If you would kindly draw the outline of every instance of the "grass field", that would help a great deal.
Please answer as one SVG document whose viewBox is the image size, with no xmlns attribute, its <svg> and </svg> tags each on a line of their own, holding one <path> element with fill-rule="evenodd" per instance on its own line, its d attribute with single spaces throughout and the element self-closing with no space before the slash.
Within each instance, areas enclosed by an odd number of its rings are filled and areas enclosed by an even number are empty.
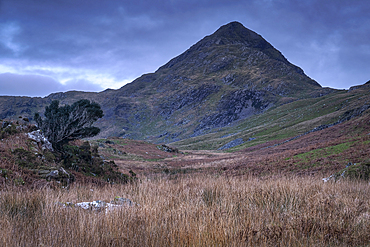
<svg viewBox="0 0 370 247">
<path fill-rule="evenodd" d="M 131 184 L 102 187 L 84 186 L 76 184 L 68 190 L 57 189 L 27 190 L 15 189 L 1 190 L 0 195 L 1 226 L 0 241 L 1 246 L 366 246 L 370 244 L 370 184 L 366 182 L 344 180 L 339 183 L 323 183 L 320 179 L 294 177 L 262 180 L 257 178 L 243 177 L 236 178 L 224 176 L 201 175 L 193 176 L 159 177 Z M 124 207 L 104 213 L 74 208 L 62 208 L 57 202 L 75 202 L 98 200 L 109 201 L 116 196 L 126 197 L 139 204 L 131 207 Z"/>
</svg>

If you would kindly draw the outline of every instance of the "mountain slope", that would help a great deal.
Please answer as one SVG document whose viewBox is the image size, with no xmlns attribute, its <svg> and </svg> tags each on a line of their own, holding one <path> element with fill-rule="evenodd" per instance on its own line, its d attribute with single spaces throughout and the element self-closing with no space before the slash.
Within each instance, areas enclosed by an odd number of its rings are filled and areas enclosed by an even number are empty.
<svg viewBox="0 0 370 247">
<path fill-rule="evenodd" d="M 179 141 L 172 144 L 181 149 L 220 149 L 234 151 L 255 146 L 266 147 L 273 145 L 279 145 L 290 141 L 303 139 L 301 138 L 310 133 L 326 129 L 330 130 L 332 127 L 356 118 L 362 115 L 369 115 L 370 111 L 370 85 L 365 85 L 353 87 L 349 90 L 338 90 L 322 97 L 302 99 L 282 105 L 272 107 L 262 114 L 256 115 L 238 122 L 232 126 L 224 128 L 220 131 Z M 324 139 L 319 142 L 327 141 Z"/>
<path fill-rule="evenodd" d="M 303 70 L 292 64 L 277 50 L 259 35 L 237 22 L 233 22 L 219 28 L 216 32 L 202 39 L 187 50 L 161 67 L 154 73 L 146 74 L 117 90 L 108 90 L 98 93 L 72 92 L 53 94 L 45 98 L 9 97 L 0 97 L 0 118 L 23 116 L 31 117 L 35 111 L 43 112 L 44 106 L 48 104 L 54 99 L 60 100 L 62 104 L 70 104 L 78 99 L 85 98 L 96 101 L 101 104 L 105 117 L 96 123 L 102 130 L 99 137 L 118 136 L 136 139 L 144 139 L 154 142 L 173 142 L 195 137 L 209 133 L 214 133 L 228 126 L 235 126 L 252 117 L 278 106 L 299 100 L 319 97 L 337 91 L 332 89 L 324 89 L 316 82 L 304 74 Z"/>
</svg>

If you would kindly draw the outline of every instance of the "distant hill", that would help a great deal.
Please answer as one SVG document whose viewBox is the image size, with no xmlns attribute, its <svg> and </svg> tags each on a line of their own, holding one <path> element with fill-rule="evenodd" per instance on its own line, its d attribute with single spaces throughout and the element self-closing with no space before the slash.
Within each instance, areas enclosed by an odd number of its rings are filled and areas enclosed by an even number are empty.
<svg viewBox="0 0 370 247">
<path fill-rule="evenodd" d="M 0 118 L 15 118 L 20 115 L 32 118 L 34 112 L 43 112 L 45 106 L 55 99 L 67 104 L 85 98 L 101 103 L 105 116 L 96 123 L 102 130 L 100 137 L 116 136 L 160 143 L 176 142 L 175 145 L 181 145 L 188 148 L 221 148 L 231 137 L 215 142 L 213 138 L 218 138 L 222 135 L 237 135 L 241 138 L 251 138 L 241 132 L 265 125 L 274 126 L 274 114 L 278 114 L 280 107 L 289 107 L 289 112 L 299 108 L 303 115 L 315 108 L 316 103 L 329 98 L 337 100 L 335 104 L 342 104 L 341 109 L 345 109 L 344 103 L 349 95 L 344 95 L 344 91 L 321 87 L 318 83 L 307 76 L 302 69 L 292 64 L 276 49 L 258 34 L 246 28 L 238 22 L 232 22 L 221 27 L 213 34 L 205 37 L 187 50 L 161 67 L 154 73 L 146 74 L 117 90 L 108 90 L 98 93 L 74 92 L 56 93 L 44 98 L 14 97 L 0 97 Z M 309 120 L 318 118 L 316 122 L 309 124 L 295 132 L 291 131 L 292 136 L 313 127 L 335 121 L 343 112 L 330 107 L 330 111 L 310 115 Z M 301 123 L 298 114 L 280 124 L 281 129 Z M 325 114 L 332 114 L 331 117 L 323 118 Z"/>
</svg>

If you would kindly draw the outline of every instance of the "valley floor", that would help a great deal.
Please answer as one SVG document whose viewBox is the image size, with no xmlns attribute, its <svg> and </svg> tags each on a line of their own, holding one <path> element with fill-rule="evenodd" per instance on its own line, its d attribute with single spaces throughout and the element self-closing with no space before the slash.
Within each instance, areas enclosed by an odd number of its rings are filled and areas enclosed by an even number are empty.
<svg viewBox="0 0 370 247">
<path fill-rule="evenodd" d="M 106 160 L 114 160 L 118 170 L 133 177 L 127 184 L 110 184 L 102 180 L 99 184 L 93 174 L 83 174 L 91 180 L 82 181 L 79 176 L 67 189 L 46 179 L 30 180 L 30 186 L 17 183 L 16 175 L 24 175 L 6 155 L 12 148 L 25 146 L 26 136 L 19 134 L 13 135 L 9 141 L 2 141 L 3 154 L 1 175 L 3 187 L 0 191 L 0 245 L 5 246 L 334 246 L 370 246 L 370 186 L 369 182 L 370 168 L 370 116 L 366 115 L 320 131 L 310 133 L 293 140 L 285 139 L 272 141 L 233 152 L 201 150 L 179 150 L 145 142 L 116 138 L 89 141 L 92 146 L 98 147 L 100 156 Z M 85 210 L 75 206 L 79 202 L 103 201 L 108 203 L 118 196 L 131 200 L 134 204 L 107 211 Z M 321 179 L 332 174 L 338 175 L 327 183 Z M 43 181 L 42 186 L 31 186 L 33 181 Z M 28 175 L 37 176 L 30 171 Z"/>
<path fill-rule="evenodd" d="M 343 169 L 349 164 L 370 164 L 370 123 L 370 115 L 359 118 L 318 131 L 307 134 L 293 140 L 290 138 L 271 141 L 234 152 L 229 152 L 206 150 L 181 150 L 181 152 L 166 153 L 158 149 L 158 146 L 146 142 L 121 139 L 112 139 L 110 144 L 105 144 L 104 148 L 100 147 L 99 152 L 115 162 L 125 174 L 130 170 L 145 177 L 155 174 L 163 174 L 168 175 L 202 173 L 211 173 L 224 174 L 228 176 L 240 176 L 246 174 L 259 177 L 287 175 L 326 177 Z"/>
</svg>

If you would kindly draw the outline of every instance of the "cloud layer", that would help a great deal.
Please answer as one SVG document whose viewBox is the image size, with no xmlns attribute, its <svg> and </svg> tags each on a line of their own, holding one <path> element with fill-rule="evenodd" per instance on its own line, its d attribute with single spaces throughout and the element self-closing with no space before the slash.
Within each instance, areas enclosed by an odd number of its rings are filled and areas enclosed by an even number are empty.
<svg viewBox="0 0 370 247">
<path fill-rule="evenodd" d="M 288 0 L 239 0 L 235 1 L 217 0 L 212 1 L 200 0 L 157 1 L 141 0 L 134 1 L 72 0 L 55 1 L 1 0 L 0 8 L 0 94 L 44 96 L 52 92 L 76 89 L 90 91 L 98 91 L 108 88 L 119 88 L 144 73 L 152 72 L 172 58 L 180 54 L 203 37 L 212 33 L 222 25 L 235 20 L 239 21 L 247 27 L 260 34 L 287 57 L 290 61 L 303 69 L 307 75 L 318 81 L 321 85 L 337 88 L 346 88 L 370 80 L 370 73 L 367 67 L 370 62 L 370 23 L 370 3 L 366 0 L 351 1 L 319 0 L 302 1 Z"/>
<path fill-rule="evenodd" d="M 90 82 L 85 80 L 74 80 L 68 81 L 64 84 L 57 81 L 50 77 L 37 75 L 23 75 L 8 73 L 0 74 L 0 81 L 1 95 L 6 95 L 11 96 L 15 95 L 24 96 L 30 96 L 43 97 L 52 93 L 56 92 L 60 92 L 72 90 L 83 91 L 100 91 L 104 89 L 101 86 Z"/>
</svg>

